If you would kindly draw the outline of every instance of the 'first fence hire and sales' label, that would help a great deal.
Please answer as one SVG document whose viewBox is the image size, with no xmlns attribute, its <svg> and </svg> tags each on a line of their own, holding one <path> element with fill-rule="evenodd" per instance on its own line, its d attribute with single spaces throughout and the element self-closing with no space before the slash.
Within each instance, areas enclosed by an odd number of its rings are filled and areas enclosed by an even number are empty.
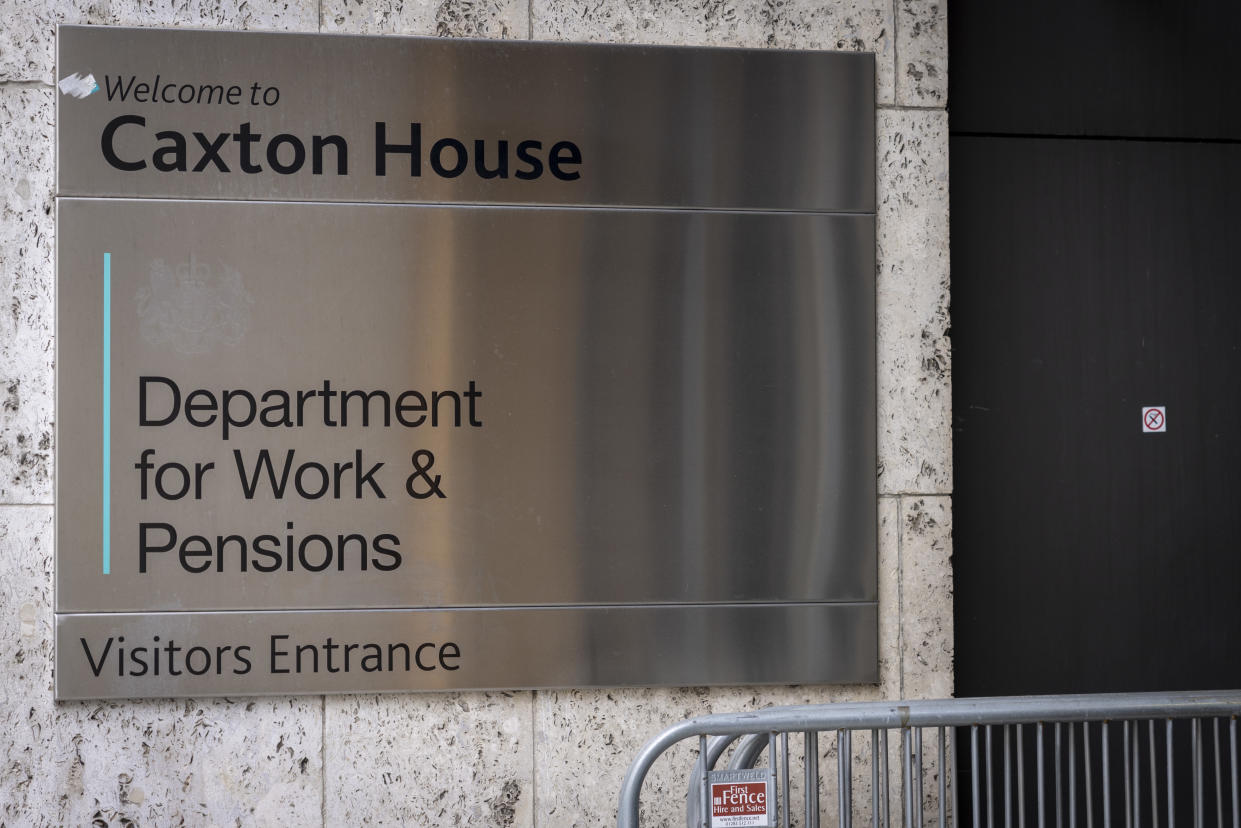
<svg viewBox="0 0 1241 828">
<path fill-rule="evenodd" d="M 774 796 L 774 772 L 768 768 L 718 771 L 709 773 L 711 813 L 710 828 L 767 828 L 776 824 L 776 810 Z"/>
</svg>

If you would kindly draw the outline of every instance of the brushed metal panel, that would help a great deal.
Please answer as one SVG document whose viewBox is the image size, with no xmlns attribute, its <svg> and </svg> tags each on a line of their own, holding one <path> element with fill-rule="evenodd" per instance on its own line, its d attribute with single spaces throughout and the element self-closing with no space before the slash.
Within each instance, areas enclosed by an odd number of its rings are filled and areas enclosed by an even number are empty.
<svg viewBox="0 0 1241 828">
<path fill-rule="evenodd" d="M 874 210 L 874 56 L 870 54 L 634 46 L 61 26 L 58 39 L 58 72 L 94 75 L 101 89 L 83 99 L 57 95 L 58 194 L 66 195 L 231 199 L 595 205 L 866 212 Z M 386 143 L 410 143 L 410 123 L 420 124 L 421 174 L 415 177 L 407 156 L 388 155 L 384 176 L 377 175 L 376 123 L 384 123 Z M 470 159 L 453 178 L 434 174 L 429 156 L 437 140 L 458 140 Z M 185 170 L 158 171 L 153 153 L 178 141 L 158 133 L 179 133 L 186 144 Z M 517 176 L 519 143 L 538 140 L 543 173 L 526 181 Z M 488 169 L 499 170 L 500 141 L 508 141 L 509 176 L 486 179 L 475 170 L 475 141 L 482 140 Z M 145 123 L 119 123 L 108 143 L 121 164 L 146 164 L 140 170 L 121 170 L 107 163 L 102 149 L 107 125 L 120 116 L 137 116 Z M 550 173 L 551 148 L 563 141 L 577 146 L 582 162 L 563 164 L 564 180 Z M 320 173 L 313 172 L 314 137 L 340 136 L 345 146 L 345 173 L 341 175 L 336 145 L 322 145 Z M 440 148 L 441 167 L 456 173 L 458 148 L 448 143 Z M 185 87 L 193 103 L 149 102 L 147 96 L 180 98 Z M 219 140 L 219 162 L 204 158 L 201 147 Z M 295 137 L 305 155 L 296 171 L 297 144 L 278 135 Z M 151 87 L 140 103 L 133 96 L 140 83 Z M 278 101 L 262 104 L 267 89 L 278 90 Z M 243 171 L 242 150 L 252 155 Z M 238 88 L 231 105 L 226 89 Z"/>
<path fill-rule="evenodd" d="M 56 625 L 56 697 L 62 699 L 444 690 L 499 687 L 528 688 L 584 686 L 863 682 L 877 682 L 877 618 L 874 604 L 794 605 L 775 606 L 666 606 L 234 613 L 58 614 Z M 346 644 L 378 644 L 378 650 L 362 646 L 346 651 Z M 155 675 L 155 649 L 159 647 L 159 674 Z"/>
<path fill-rule="evenodd" d="M 58 96 L 57 697 L 63 698 L 651 684 L 875 681 L 877 677 L 873 55 L 63 27 L 57 43 L 60 74 L 92 73 L 102 88 Z M 328 642 L 405 641 L 458 667 L 273 673 L 270 646 L 319 641 L 304 652 L 340 653 Z M 153 675 L 154 637 L 192 651 L 205 675 Z M 247 486 L 264 451 L 277 478 L 291 457 L 285 495 Z M 194 95 L 218 83 L 224 102 L 135 101 L 144 92 Z M 378 144 L 418 144 L 407 156 Z M 237 647 L 256 654 L 240 671 Z"/>
<path fill-rule="evenodd" d="M 61 612 L 731 602 L 867 602 L 876 600 L 874 216 L 60 199 L 58 225 L 57 609 Z M 184 415 L 191 391 L 321 389 L 325 380 L 337 389 L 401 391 L 477 388 L 477 427 L 445 422 L 438 426 L 358 425 L 358 404 L 347 427 L 329 426 L 312 399 L 303 427 L 250 427 L 193 426 Z M 297 461 L 385 463 L 374 478 L 386 497 L 345 474 L 341 498 L 243 496 L 234 451 L 250 466 L 265 448 L 278 464 L 291 449 Z M 403 561 L 395 570 L 362 569 L 356 548 L 320 573 L 317 546 L 290 571 L 240 571 L 241 546 L 264 534 L 301 540 L 311 534 L 396 535 Z M 107 251 L 111 281 L 110 575 L 101 570 L 102 266 Z M 147 573 L 140 573 L 141 524 L 163 524 L 225 552 L 204 573 L 187 572 L 174 551 L 149 553 Z M 147 470 L 148 498 L 140 499 L 144 449 L 154 462 L 215 463 L 203 476 L 202 497 L 164 498 L 155 493 L 157 470 Z M 182 412 L 169 426 L 138 425 L 141 376 L 172 378 L 183 396 Z M 416 452 L 432 451 L 444 498 L 415 499 L 403 485 Z M 149 382 L 148 419 L 172 410 L 167 394 Z"/>
</svg>

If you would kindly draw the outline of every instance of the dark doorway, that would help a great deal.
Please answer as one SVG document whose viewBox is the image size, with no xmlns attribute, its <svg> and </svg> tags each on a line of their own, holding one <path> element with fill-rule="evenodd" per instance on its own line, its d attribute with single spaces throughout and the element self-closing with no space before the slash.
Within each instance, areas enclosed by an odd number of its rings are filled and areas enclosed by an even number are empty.
<svg viewBox="0 0 1241 828">
<path fill-rule="evenodd" d="M 949 7 L 953 318 L 955 681 L 958 696 L 1224 688 L 1241 687 L 1241 106 L 1223 100 L 1234 32 L 1241 30 L 1241 4 L 1214 1 L 1188 4 L 1052 0 L 1037 6 L 957 0 Z M 1166 406 L 1166 433 L 1143 433 L 1142 407 Z"/>
<path fill-rule="evenodd" d="M 1241 682 L 1241 145 L 1022 138 L 1002 140 L 957 136 L 952 145 L 956 650 L 958 695 L 1224 688 Z M 1143 433 L 1142 407 L 1166 405 L 1166 433 Z"/>
</svg>

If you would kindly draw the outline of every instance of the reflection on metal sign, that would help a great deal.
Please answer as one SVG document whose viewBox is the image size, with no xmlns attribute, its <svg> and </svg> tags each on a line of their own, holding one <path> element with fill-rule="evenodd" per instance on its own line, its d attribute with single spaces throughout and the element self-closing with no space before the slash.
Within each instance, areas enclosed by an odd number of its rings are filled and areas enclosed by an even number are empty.
<svg viewBox="0 0 1241 828">
<path fill-rule="evenodd" d="M 776 825 L 777 818 L 774 791 L 774 771 L 770 768 L 713 771 L 708 773 L 710 812 L 710 828 L 769 828 Z"/>
<path fill-rule="evenodd" d="M 866 56 L 634 48 L 67 28 L 60 33 L 60 64 L 77 75 L 59 99 L 58 294 L 57 697 L 72 698 L 598 685 L 872 681 L 876 679 L 874 259 L 872 69 Z M 770 68 L 772 79 L 701 109 L 694 89 L 667 112 L 637 93 L 646 60 L 698 69 L 696 76 Z M 772 84 L 794 72 L 831 94 L 809 114 L 778 107 L 752 123 L 744 100 L 781 101 Z M 667 151 L 680 172 L 629 172 L 669 135 L 706 131 L 732 137 Z M 748 157 L 761 145 L 795 153 L 738 167 L 701 161 Z M 351 67 L 364 64 L 402 81 L 375 93 Z M 534 87 L 558 77 L 565 105 L 546 106 Z M 827 156 L 833 171 L 793 187 L 790 169 L 817 170 Z M 445 110 L 441 85 L 467 94 Z"/>
</svg>

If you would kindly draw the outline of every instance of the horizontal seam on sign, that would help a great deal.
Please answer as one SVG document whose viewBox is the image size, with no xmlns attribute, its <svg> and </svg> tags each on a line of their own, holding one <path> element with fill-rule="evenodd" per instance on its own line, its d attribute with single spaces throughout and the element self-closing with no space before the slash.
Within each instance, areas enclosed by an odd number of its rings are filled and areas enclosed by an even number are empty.
<svg viewBox="0 0 1241 828">
<path fill-rule="evenodd" d="M 878 600 L 864 601 L 733 602 L 704 603 L 564 604 L 531 605 L 527 604 L 474 606 L 392 607 L 372 607 L 264 608 L 242 607 L 230 609 L 192 609 L 56 610 L 55 615 L 65 617 L 75 616 L 162 615 L 225 615 L 243 613 L 253 614 L 328 613 L 457 612 L 568 611 L 596 610 L 669 609 L 774 609 L 830 607 L 855 608 L 876 607 Z"/>
<path fill-rule="evenodd" d="M 586 204 L 582 205 L 566 204 L 455 202 L 431 201 L 369 201 L 280 200 L 231 198 L 200 198 L 184 196 L 138 196 L 58 194 L 53 197 L 57 200 L 86 201 L 131 201 L 137 203 L 162 202 L 180 202 L 190 204 L 269 205 L 344 206 L 377 207 L 428 207 L 573 211 L 596 211 L 662 213 L 709 213 L 747 215 L 857 216 L 862 217 L 876 217 L 876 210 L 803 210 L 781 209 L 612 205 Z"/>
<path fill-rule="evenodd" d="M 29 87 L 55 89 L 55 83 L 51 81 L 39 80 L 21 80 L 9 79 L 7 80 L 0 80 L 0 87 Z"/>
<path fill-rule="evenodd" d="M 4 502 L 0 504 L 0 508 L 17 508 L 40 507 L 55 507 L 56 504 L 52 502 Z"/>
</svg>

